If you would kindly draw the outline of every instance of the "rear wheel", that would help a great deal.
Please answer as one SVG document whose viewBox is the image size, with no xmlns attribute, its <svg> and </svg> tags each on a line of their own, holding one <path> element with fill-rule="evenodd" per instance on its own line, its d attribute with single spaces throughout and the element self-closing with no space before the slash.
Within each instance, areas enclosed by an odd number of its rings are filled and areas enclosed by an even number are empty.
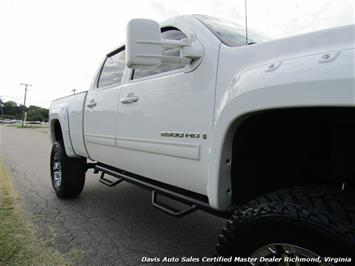
<svg viewBox="0 0 355 266">
<path fill-rule="evenodd" d="M 270 264 L 275 265 L 331 265 L 335 263 L 321 259 L 321 263 L 314 258 L 330 257 L 352 258 L 352 263 L 355 258 L 355 201 L 353 195 L 346 195 L 341 191 L 326 189 L 319 189 L 306 187 L 275 192 L 260 197 L 237 210 L 222 231 L 217 246 L 217 252 L 219 256 L 227 257 L 231 256 L 245 258 L 251 257 L 257 260 L 253 262 L 245 262 L 245 265 L 266 265 Z M 271 260 L 280 257 L 279 261 Z"/>
<path fill-rule="evenodd" d="M 86 158 L 71 158 L 66 155 L 63 143 L 61 142 L 55 142 L 52 147 L 50 165 L 52 186 L 56 194 L 59 198 L 69 198 L 74 197 L 78 195 L 82 192 L 85 182 L 86 162 Z"/>
</svg>

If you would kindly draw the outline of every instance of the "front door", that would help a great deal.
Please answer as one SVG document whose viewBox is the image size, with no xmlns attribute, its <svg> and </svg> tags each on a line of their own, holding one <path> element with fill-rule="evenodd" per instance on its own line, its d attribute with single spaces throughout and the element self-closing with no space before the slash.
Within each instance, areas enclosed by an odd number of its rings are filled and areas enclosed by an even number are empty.
<svg viewBox="0 0 355 266">
<path fill-rule="evenodd" d="M 119 103 L 117 141 L 118 150 L 117 161 L 118 167 L 131 172 L 172 185 L 191 190 L 202 194 L 206 194 L 209 137 L 212 132 L 215 75 L 216 70 L 214 65 L 202 63 L 193 71 L 190 66 L 182 67 L 162 65 L 152 70 L 134 70 L 133 78 L 121 87 Z M 172 38 L 177 39 L 186 37 L 176 29 L 170 29 L 162 34 L 164 39 Z M 170 48 L 168 52 L 171 56 L 175 52 Z"/>
</svg>

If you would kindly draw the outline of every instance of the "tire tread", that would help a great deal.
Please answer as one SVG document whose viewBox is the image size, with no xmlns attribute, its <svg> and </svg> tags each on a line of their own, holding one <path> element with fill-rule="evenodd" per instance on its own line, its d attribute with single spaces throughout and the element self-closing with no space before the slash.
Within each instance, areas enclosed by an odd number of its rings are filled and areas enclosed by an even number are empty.
<svg viewBox="0 0 355 266">
<path fill-rule="evenodd" d="M 326 188 L 304 187 L 296 187 L 291 189 L 281 190 L 258 197 L 236 210 L 229 221 L 226 224 L 218 238 L 218 242 L 216 248 L 218 255 L 229 255 L 231 242 L 236 241 L 235 234 L 238 226 L 248 223 L 261 223 L 271 217 L 275 222 L 275 217 L 281 221 L 285 218 L 292 222 L 306 224 L 333 235 L 355 246 L 355 202 L 354 195 L 348 194 L 338 190 Z"/>
</svg>

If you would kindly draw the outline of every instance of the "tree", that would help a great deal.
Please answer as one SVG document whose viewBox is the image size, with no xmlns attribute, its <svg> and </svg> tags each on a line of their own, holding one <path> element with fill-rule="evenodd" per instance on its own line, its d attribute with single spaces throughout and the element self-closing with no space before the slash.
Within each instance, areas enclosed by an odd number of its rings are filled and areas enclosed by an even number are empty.
<svg viewBox="0 0 355 266">
<path fill-rule="evenodd" d="M 6 117 L 14 119 L 21 119 L 20 116 L 21 118 L 22 111 L 20 107 L 16 102 L 12 101 L 8 101 L 3 103 L 3 115 Z"/>
<path fill-rule="evenodd" d="M 30 121 L 48 121 L 48 109 L 32 105 L 27 108 L 27 120 Z"/>
<path fill-rule="evenodd" d="M 22 120 L 23 109 L 23 105 L 18 105 L 16 102 L 12 101 L 6 101 L 8 102 L 3 102 L 3 116 L 9 118 Z M 49 110 L 48 109 L 32 105 L 28 107 L 25 107 L 25 111 L 27 111 L 27 121 L 43 121 L 47 122 L 48 120 L 48 114 Z"/>
</svg>

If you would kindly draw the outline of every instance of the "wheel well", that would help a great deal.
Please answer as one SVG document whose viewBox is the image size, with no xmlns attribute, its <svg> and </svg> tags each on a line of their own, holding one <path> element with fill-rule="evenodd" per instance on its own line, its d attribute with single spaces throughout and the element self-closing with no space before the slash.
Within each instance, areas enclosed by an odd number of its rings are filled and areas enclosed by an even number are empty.
<svg viewBox="0 0 355 266">
<path fill-rule="evenodd" d="M 60 123 L 58 120 L 53 120 L 51 124 L 51 131 L 52 139 L 55 141 L 63 141 L 63 136 Z"/>
<path fill-rule="evenodd" d="M 355 108 L 294 108 L 268 111 L 252 115 L 244 120 L 237 129 L 233 139 L 232 150 L 232 165 L 231 169 L 232 197 L 233 202 L 237 204 L 245 202 L 262 194 L 279 189 L 307 185 L 313 185 L 337 188 L 355 192 Z"/>
</svg>

